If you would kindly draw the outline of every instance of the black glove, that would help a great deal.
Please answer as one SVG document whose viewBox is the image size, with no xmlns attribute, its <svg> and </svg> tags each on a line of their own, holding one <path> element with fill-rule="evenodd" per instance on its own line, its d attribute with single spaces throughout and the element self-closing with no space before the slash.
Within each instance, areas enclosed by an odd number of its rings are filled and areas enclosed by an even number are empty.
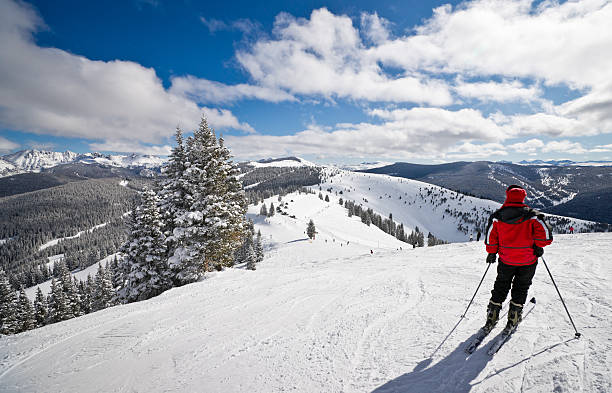
<svg viewBox="0 0 612 393">
<path fill-rule="evenodd" d="M 534 244 L 533 247 L 534 252 L 535 256 L 539 258 L 540 256 L 541 258 L 544 253 L 544 249 L 540 247 L 539 247 Z"/>
<path fill-rule="evenodd" d="M 494 253 L 489 253 L 486 259 L 486 262 L 490 264 L 495 263 L 496 261 L 496 254 Z"/>
</svg>

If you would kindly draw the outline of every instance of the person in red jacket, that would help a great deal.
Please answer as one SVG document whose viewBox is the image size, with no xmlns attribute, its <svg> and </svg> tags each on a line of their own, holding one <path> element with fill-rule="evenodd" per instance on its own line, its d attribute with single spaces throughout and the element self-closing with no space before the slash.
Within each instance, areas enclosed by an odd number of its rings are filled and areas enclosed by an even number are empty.
<svg viewBox="0 0 612 393">
<path fill-rule="evenodd" d="M 497 276 L 490 301 L 487 308 L 487 320 L 484 329 L 490 331 L 497 323 L 503 302 L 511 288 L 511 299 L 506 330 L 514 329 L 521 320 L 523 306 L 536 269 L 538 258 L 543 255 L 543 247 L 552 243 L 553 239 L 551 227 L 545 222 L 544 215 L 528 207 L 524 202 L 527 194 L 521 186 L 511 185 L 506 189 L 506 199 L 502 207 L 492 214 L 487 225 L 485 240 L 487 255 L 486 263 L 496 263 L 496 255 L 500 255 L 497 270 Z"/>
</svg>

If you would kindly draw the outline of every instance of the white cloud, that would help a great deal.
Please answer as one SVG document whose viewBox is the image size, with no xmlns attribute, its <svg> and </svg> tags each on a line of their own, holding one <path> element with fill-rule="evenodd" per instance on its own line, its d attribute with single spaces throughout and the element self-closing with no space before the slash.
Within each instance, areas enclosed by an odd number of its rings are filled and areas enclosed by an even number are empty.
<svg viewBox="0 0 612 393">
<path fill-rule="evenodd" d="M 234 128 L 252 132 L 252 127 L 239 121 L 227 110 L 216 110 L 200 107 L 189 99 L 165 90 L 154 70 L 129 61 L 94 61 L 54 48 L 41 48 L 34 43 L 32 35 L 42 22 L 30 6 L 3 0 L 0 4 L 0 53 L 4 54 L 0 63 L 0 125 L 9 128 L 43 134 L 73 137 L 80 137 L 108 142 L 129 140 L 147 143 L 164 143 L 178 125 L 190 129 L 196 127 L 203 112 L 210 115 L 209 123 L 214 127 Z"/>
<path fill-rule="evenodd" d="M 152 155 L 165 156 L 169 155 L 171 153 L 172 147 L 168 145 L 158 146 L 160 145 L 144 145 L 140 143 L 135 143 L 132 141 L 110 141 L 112 142 L 92 143 L 89 144 L 89 148 L 93 151 L 104 152 L 106 151 L 124 153 L 136 153 Z"/>
<path fill-rule="evenodd" d="M 243 158 L 254 158 L 266 156 L 293 155 L 319 155 L 341 157 L 373 157 L 403 159 L 416 158 L 444 158 L 449 156 L 478 158 L 506 154 L 502 145 L 497 143 L 505 138 L 504 130 L 490 119 L 483 117 L 479 111 L 468 109 L 453 111 L 437 108 L 413 108 L 394 110 L 372 110 L 369 114 L 384 120 L 383 124 L 361 123 L 340 123 L 328 131 L 315 125 L 295 134 L 282 136 L 256 135 L 241 137 L 227 136 L 226 142 L 236 156 Z M 485 140 L 489 143 L 475 143 Z"/>
<path fill-rule="evenodd" d="M 227 30 L 229 27 L 226 23 L 222 21 L 217 19 L 211 18 L 208 19 L 204 17 L 200 17 L 200 21 L 206 26 L 211 34 L 213 34 L 219 31 L 223 30 Z"/>
<path fill-rule="evenodd" d="M 396 77 L 388 77 L 380 67 L 375 59 L 367 55 L 358 31 L 353 25 L 350 17 L 334 15 L 324 8 L 312 12 L 310 19 L 297 19 L 283 12 L 276 17 L 274 31 L 276 39 L 257 41 L 250 49 L 237 52 L 236 56 L 239 63 L 250 75 L 256 84 L 274 89 L 283 89 L 294 95 L 298 94 L 321 96 L 329 99 L 343 98 L 372 101 L 427 103 L 442 106 L 452 104 L 452 98 L 445 80 L 422 77 L 418 74 L 407 74 Z"/>
<path fill-rule="evenodd" d="M 252 34 L 257 32 L 260 28 L 259 24 L 248 19 L 240 19 L 227 23 L 221 20 L 213 18 L 206 18 L 201 15 L 200 20 L 208 29 L 212 35 L 218 31 L 239 31 L 245 34 Z"/>
<path fill-rule="evenodd" d="M 390 35 L 389 26 L 390 28 L 390 22 L 387 20 L 381 17 L 380 18 L 376 12 L 372 14 L 364 13 L 361 14 L 361 24 L 363 33 L 367 39 L 371 42 L 375 44 L 379 44 L 384 42 L 388 40 Z"/>
<path fill-rule="evenodd" d="M 20 147 L 20 145 L 5 138 L 1 136 L 0 137 L 0 153 L 6 153 L 11 151 Z"/>
<path fill-rule="evenodd" d="M 235 129 L 244 131 L 248 133 L 255 133 L 255 131 L 249 124 L 245 123 L 241 123 L 229 110 L 223 109 L 209 108 L 203 107 L 202 110 L 206 116 L 209 124 L 214 127 Z"/>
<path fill-rule="evenodd" d="M 549 142 L 542 148 L 542 152 L 546 153 L 551 152 L 560 152 L 568 154 L 582 154 L 589 151 L 583 147 L 581 143 L 576 142 L 572 142 L 568 140 L 562 140 L 560 141 L 553 141 Z"/>
<path fill-rule="evenodd" d="M 463 97 L 477 99 L 484 102 L 492 101 L 506 103 L 504 102 L 522 101 L 526 102 L 539 101 L 542 91 L 539 87 L 534 85 L 526 87 L 519 81 L 504 81 L 500 83 L 491 81 L 487 82 L 466 82 L 459 78 L 453 88 L 456 93 Z"/>
<path fill-rule="evenodd" d="M 609 22 L 612 18 L 612 3 L 606 0 L 567 1 L 561 4 L 555 1 L 545 1 L 536 6 L 530 0 L 477 0 L 463 3 L 454 8 L 447 4 L 434 10 L 434 16 L 416 29 L 416 34 L 391 40 L 371 51 L 372 56 L 383 63 L 411 70 L 425 69 L 434 72 L 445 72 L 478 75 L 500 75 L 541 79 L 550 84 L 568 84 L 580 87 L 592 87 L 609 81 L 612 70 L 612 53 L 608 50 L 612 43 L 612 31 L 609 27 Z"/>
<path fill-rule="evenodd" d="M 194 77 L 193 76 L 173 77 L 170 92 L 177 95 L 194 99 L 200 102 L 221 103 L 236 101 L 242 99 L 258 99 L 272 102 L 289 101 L 296 101 L 295 97 L 283 90 L 246 84 L 227 85 L 222 83 Z"/>
<path fill-rule="evenodd" d="M 545 146 L 544 142 L 539 139 L 531 139 L 524 142 L 515 143 L 508 146 L 511 149 L 520 153 L 526 153 L 530 155 L 535 155 L 538 150 Z"/>
</svg>

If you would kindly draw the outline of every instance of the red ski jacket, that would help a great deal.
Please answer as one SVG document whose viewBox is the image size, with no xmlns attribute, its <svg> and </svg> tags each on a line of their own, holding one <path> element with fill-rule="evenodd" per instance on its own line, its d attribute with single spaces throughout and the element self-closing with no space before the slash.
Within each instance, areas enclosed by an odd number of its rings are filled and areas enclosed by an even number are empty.
<svg viewBox="0 0 612 393">
<path fill-rule="evenodd" d="M 517 266 L 530 265 L 536 262 L 537 258 L 534 253 L 533 246 L 544 247 L 552 243 L 553 239 L 551 227 L 545 222 L 544 215 L 530 208 L 523 203 L 526 194 L 525 190 L 518 188 L 507 190 L 507 199 L 500 209 L 491 215 L 486 231 L 485 243 L 487 253 L 498 253 L 500 261 L 506 264 Z"/>
</svg>

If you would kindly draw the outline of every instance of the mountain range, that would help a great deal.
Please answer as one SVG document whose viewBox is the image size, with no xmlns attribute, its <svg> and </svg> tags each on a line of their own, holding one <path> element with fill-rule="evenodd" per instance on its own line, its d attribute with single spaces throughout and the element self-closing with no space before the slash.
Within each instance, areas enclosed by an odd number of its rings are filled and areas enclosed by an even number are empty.
<svg viewBox="0 0 612 393">
<path fill-rule="evenodd" d="M 612 210 L 608 209 L 612 201 L 612 166 L 548 165 L 522 165 L 503 162 L 481 162 L 459 162 L 435 165 L 423 165 L 407 163 L 399 163 L 363 171 L 369 173 L 384 174 L 426 182 L 482 198 L 502 202 L 505 197 L 505 190 L 509 185 L 516 184 L 526 188 L 528 195 L 528 202 L 532 207 L 551 213 L 594 221 L 612 223 Z"/>
</svg>

